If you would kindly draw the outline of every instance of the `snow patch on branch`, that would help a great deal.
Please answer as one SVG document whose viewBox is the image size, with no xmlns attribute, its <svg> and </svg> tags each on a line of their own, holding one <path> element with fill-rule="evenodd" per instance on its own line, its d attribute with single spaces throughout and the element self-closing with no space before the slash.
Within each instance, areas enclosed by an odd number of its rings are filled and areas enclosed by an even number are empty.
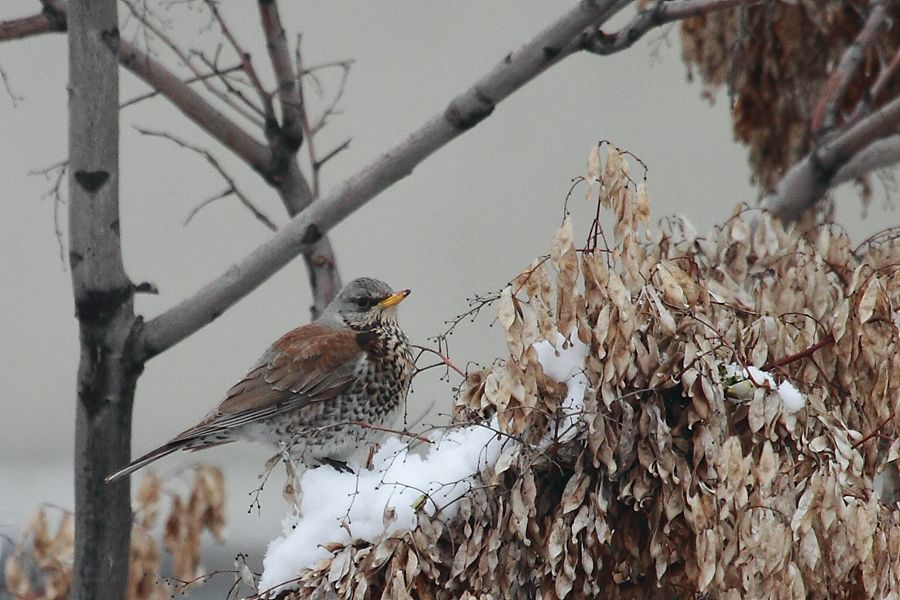
<svg viewBox="0 0 900 600">
<path fill-rule="evenodd" d="M 270 543 L 263 564 L 264 570 L 259 586 L 260 593 L 286 590 L 302 571 L 331 556 L 325 544 L 348 544 L 357 540 L 373 542 L 396 531 L 416 528 L 418 512 L 451 520 L 456 516 L 460 497 L 481 484 L 480 474 L 484 468 L 495 468 L 502 452 L 505 462 L 511 462 L 519 451 L 518 442 L 500 434 L 496 417 L 490 423 L 451 428 L 429 436 L 431 443 L 424 454 L 411 452 L 407 443 L 396 436 L 389 438 L 375 455 L 371 471 L 356 466 L 357 473 L 341 473 L 330 467 L 320 467 L 306 470 L 301 477 L 302 498 L 298 517 L 292 512 L 283 520 L 283 535 Z M 568 386 L 568 395 L 560 407 L 560 417 L 555 427 L 541 442 L 541 447 L 570 439 L 576 434 L 584 407 L 584 396 L 589 382 L 583 371 L 589 348 L 578 340 L 567 341 L 560 334 L 555 345 L 544 341 L 534 344 L 546 375 Z"/>
<path fill-rule="evenodd" d="M 555 346 L 547 341 L 536 342 L 533 346 L 537 352 L 539 361 L 545 374 L 559 383 L 565 383 L 568 389 L 567 396 L 559 408 L 560 417 L 554 429 L 550 431 L 542 442 L 543 447 L 553 441 L 564 442 L 569 440 L 576 434 L 584 409 L 584 398 L 589 382 L 584 370 L 589 348 L 574 335 L 571 341 L 558 333 Z"/>
<path fill-rule="evenodd" d="M 357 473 L 343 473 L 328 467 L 309 468 L 302 476 L 300 484 L 303 491 L 299 518 L 290 513 L 283 522 L 283 535 L 270 543 L 263 563 L 264 571 L 259 587 L 260 592 L 291 587 L 284 584 L 296 578 L 300 572 L 332 554 L 322 546 L 333 543 L 346 544 L 356 540 L 374 541 L 395 531 L 414 528 L 419 510 L 431 516 L 438 512 L 449 521 L 456 516 L 459 498 L 481 482 L 478 475 L 485 466 L 494 466 L 507 439 L 498 434 L 496 419 L 489 424 L 455 428 L 429 437 L 433 442 L 424 456 L 410 451 L 408 444 L 397 437 L 389 438 L 375 456 L 371 471 L 357 467 Z"/>
</svg>

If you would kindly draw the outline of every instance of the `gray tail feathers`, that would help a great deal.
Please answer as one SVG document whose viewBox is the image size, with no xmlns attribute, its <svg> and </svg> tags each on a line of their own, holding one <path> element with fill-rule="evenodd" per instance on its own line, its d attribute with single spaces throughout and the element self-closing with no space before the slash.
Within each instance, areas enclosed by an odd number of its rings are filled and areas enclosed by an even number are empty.
<svg viewBox="0 0 900 600">
<path fill-rule="evenodd" d="M 170 442 L 138 458 L 122 469 L 106 477 L 105 482 L 111 483 L 123 478 L 151 463 L 157 460 L 185 447 L 185 442 L 183 440 Z"/>
</svg>

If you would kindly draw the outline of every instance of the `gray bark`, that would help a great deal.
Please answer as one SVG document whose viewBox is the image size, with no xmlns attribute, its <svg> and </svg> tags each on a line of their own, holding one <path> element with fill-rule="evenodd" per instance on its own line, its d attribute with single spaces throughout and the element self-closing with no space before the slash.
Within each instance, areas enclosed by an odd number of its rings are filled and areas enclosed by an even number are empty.
<svg viewBox="0 0 900 600">
<path fill-rule="evenodd" d="M 848 126 L 811 152 L 788 171 L 770 195 L 764 199 L 763 206 L 776 217 L 787 222 L 795 221 L 818 202 L 827 190 L 842 180 L 837 176 L 847 177 L 850 172 L 859 172 L 860 168 L 865 166 L 859 159 L 859 154 L 873 161 L 873 169 L 884 165 L 890 154 L 890 143 L 876 144 L 882 140 L 892 140 L 900 123 L 900 98 L 895 98 L 870 115 Z"/>
<path fill-rule="evenodd" d="M 404 140 L 381 155 L 330 193 L 315 201 L 296 216 L 273 237 L 192 296 L 147 323 L 142 336 L 142 357 L 146 360 L 164 351 L 215 319 L 299 254 L 310 251 L 332 227 L 390 186 L 410 174 L 417 165 L 433 153 L 489 116 L 497 104 L 568 55 L 578 51 L 592 31 L 588 28 L 600 26 L 631 0 L 583 0 L 573 8 L 519 49 L 511 53 L 467 90 L 453 99 L 445 110 L 433 117 Z"/>
<path fill-rule="evenodd" d="M 118 36 L 116 0 L 73 0 L 68 4 L 69 50 L 69 256 L 81 351 L 77 385 L 75 465 L 75 546 L 72 599 L 124 598 L 127 586 L 131 521 L 130 492 L 127 480 L 108 486 L 103 477 L 129 461 L 132 405 L 135 383 L 142 367 L 133 361 L 132 338 L 136 322 L 133 310 L 133 287 L 123 268 L 119 235 L 118 184 L 118 69 L 115 49 Z"/>
</svg>

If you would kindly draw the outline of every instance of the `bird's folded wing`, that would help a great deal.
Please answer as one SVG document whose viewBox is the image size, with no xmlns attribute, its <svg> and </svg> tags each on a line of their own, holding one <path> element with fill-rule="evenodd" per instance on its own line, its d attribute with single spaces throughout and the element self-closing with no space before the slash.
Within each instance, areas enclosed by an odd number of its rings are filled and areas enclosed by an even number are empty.
<svg viewBox="0 0 900 600">
<path fill-rule="evenodd" d="M 359 334 L 351 330 L 336 330 L 313 323 L 298 328 L 285 335 L 274 344 L 271 358 L 250 371 L 244 378 L 229 390 L 224 401 L 195 426 L 176 437 L 173 441 L 200 437 L 301 408 L 311 403 L 333 400 L 352 384 L 357 363 L 364 354 L 359 342 Z"/>
</svg>

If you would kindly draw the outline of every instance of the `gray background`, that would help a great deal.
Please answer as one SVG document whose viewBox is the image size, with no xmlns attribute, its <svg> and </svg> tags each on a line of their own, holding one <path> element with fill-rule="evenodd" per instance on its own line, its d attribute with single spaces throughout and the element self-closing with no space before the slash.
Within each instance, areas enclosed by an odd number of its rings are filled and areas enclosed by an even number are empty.
<svg viewBox="0 0 900 600">
<path fill-rule="evenodd" d="M 652 219 L 679 212 L 701 232 L 728 217 L 735 203 L 755 201 L 744 150 L 732 141 L 727 96 L 721 91 L 714 106 L 701 100 L 702 84 L 688 84 L 675 29 L 663 29 L 618 56 L 572 56 L 502 103 L 490 118 L 442 150 L 331 233 L 344 281 L 365 273 L 414 291 L 401 308 L 401 322 L 414 343 L 442 331 L 444 321 L 465 309 L 467 295 L 499 289 L 535 256 L 547 252 L 572 178 L 583 174 L 590 145 L 607 138 L 637 154 L 648 164 Z M 66 39 L 54 34 L 0 45 L 0 61 L 15 92 L 25 98 L 14 109 L 8 95 L 0 95 L 0 383 L 0 532 L 15 534 L 29 511 L 40 502 L 72 506 L 73 393 L 78 351 L 68 272 L 61 263 L 53 230 L 53 200 L 40 199 L 51 183 L 27 173 L 66 158 Z M 353 144 L 324 168 L 324 191 L 412 131 L 502 58 L 566 10 L 570 3 L 530 2 L 507 3 L 394 1 L 386 2 L 282 3 L 282 17 L 291 34 L 302 30 L 307 63 L 355 58 L 342 109 L 317 142 L 323 152 L 350 135 Z M 251 171 L 208 138 L 164 100 L 157 97 L 122 113 L 121 180 L 122 237 L 127 271 L 135 282 L 155 282 L 162 294 L 138 297 L 138 312 L 151 317 L 185 297 L 264 241 L 269 234 L 231 197 L 204 209 L 187 228 L 181 223 L 194 205 L 225 187 L 201 158 L 162 140 L 141 137 L 131 124 L 170 131 L 212 150 L 261 209 L 281 224 L 286 220 L 277 197 Z M 307 320 L 310 297 L 303 266 L 297 260 L 208 327 L 149 363 L 139 383 L 134 414 L 134 453 L 144 453 L 201 418 L 276 336 Z M 258 555 L 265 540 L 276 536 L 285 506 L 279 497 L 280 471 L 269 484 L 261 512 L 248 515 L 249 497 L 268 451 L 246 443 L 163 461 L 156 468 L 167 473 L 196 458 L 223 466 L 229 487 L 229 543 L 206 561 L 209 568 L 229 568 L 231 555 L 241 550 Z M 458 364 L 489 361 L 503 353 L 502 337 L 489 314 L 454 334 L 450 353 Z M 864 220 L 851 186 L 843 191 L 837 215 L 856 241 L 898 220 L 879 184 L 869 219 Z M 270 71 L 253 2 L 223 4 L 231 25 L 268 79 Z M 448 412 L 453 394 L 434 369 L 416 380 L 410 403 L 411 421 L 433 404 L 431 421 Z M 211 47 L 215 31 L 195 40 L 202 20 L 182 9 L 172 13 L 175 39 Z M 577 192 L 571 202 L 577 238 L 586 236 L 591 209 Z M 3 0 L 0 19 L 33 13 L 35 0 Z M 124 70 L 120 81 L 123 100 L 145 90 L 144 86 Z M 325 89 L 333 92 L 336 79 L 328 78 Z"/>
</svg>

